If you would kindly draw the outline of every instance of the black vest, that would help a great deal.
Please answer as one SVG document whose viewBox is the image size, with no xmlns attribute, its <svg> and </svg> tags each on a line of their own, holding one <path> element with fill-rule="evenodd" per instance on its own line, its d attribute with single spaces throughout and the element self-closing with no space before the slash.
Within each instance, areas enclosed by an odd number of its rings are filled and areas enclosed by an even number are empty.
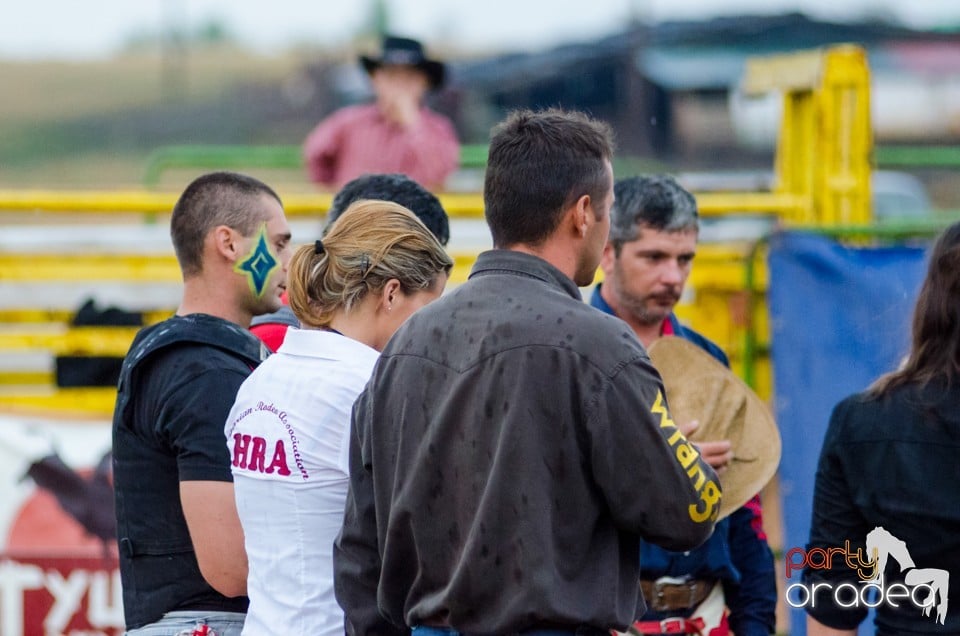
<svg viewBox="0 0 960 636">
<path fill-rule="evenodd" d="M 114 474 L 134 487 L 119 483 L 116 489 L 117 531 L 126 626 L 133 629 L 157 621 L 168 611 L 195 610 L 245 612 L 248 604 L 246 597 L 230 598 L 218 594 L 202 577 L 179 501 L 179 491 L 169 492 L 170 488 L 151 489 L 150 485 L 170 482 L 168 472 L 176 459 L 174 449 L 151 446 L 137 435 L 133 421 L 136 415 L 131 399 L 134 392 L 149 392 L 150 377 L 140 377 L 143 362 L 158 352 L 175 345 L 194 344 L 218 349 L 235 360 L 238 370 L 252 371 L 268 353 L 260 341 L 247 330 L 225 320 L 200 314 L 169 319 L 139 332 L 122 364 L 113 421 Z"/>
</svg>

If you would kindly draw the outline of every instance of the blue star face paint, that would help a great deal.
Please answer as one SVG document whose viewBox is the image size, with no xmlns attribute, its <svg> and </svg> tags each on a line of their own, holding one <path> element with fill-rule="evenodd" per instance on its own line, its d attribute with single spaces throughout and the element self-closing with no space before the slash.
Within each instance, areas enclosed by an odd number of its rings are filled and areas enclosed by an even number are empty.
<svg viewBox="0 0 960 636">
<path fill-rule="evenodd" d="M 252 291 L 259 298 L 263 296 L 272 273 L 279 267 L 280 263 L 270 249 L 267 234 L 266 223 L 261 225 L 252 249 L 246 258 L 235 265 L 234 271 L 242 275 L 246 275 Z"/>
</svg>

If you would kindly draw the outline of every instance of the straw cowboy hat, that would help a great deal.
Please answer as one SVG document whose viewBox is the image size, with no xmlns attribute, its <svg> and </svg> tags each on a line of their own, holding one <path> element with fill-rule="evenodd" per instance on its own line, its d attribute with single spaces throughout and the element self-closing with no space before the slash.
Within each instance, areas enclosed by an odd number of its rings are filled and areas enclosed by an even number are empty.
<svg viewBox="0 0 960 636">
<path fill-rule="evenodd" d="M 689 436 L 690 441 L 731 440 L 734 457 L 727 469 L 719 476 L 723 493 L 719 518 L 724 518 L 742 506 L 763 488 L 776 472 L 781 454 L 781 442 L 779 432 L 769 408 L 746 384 L 729 369 L 700 347 L 682 338 L 669 336 L 657 339 L 648 350 L 652 362 L 663 378 L 669 410 L 674 422 L 679 424 L 697 420 L 700 426 Z"/>
<path fill-rule="evenodd" d="M 385 65 L 401 65 L 412 66 L 419 69 L 426 75 L 431 88 L 436 89 L 443 85 L 445 77 L 445 65 L 441 62 L 427 58 L 424 52 L 422 44 L 417 40 L 387 35 L 382 40 L 380 57 L 360 56 L 360 62 L 368 74 Z"/>
</svg>

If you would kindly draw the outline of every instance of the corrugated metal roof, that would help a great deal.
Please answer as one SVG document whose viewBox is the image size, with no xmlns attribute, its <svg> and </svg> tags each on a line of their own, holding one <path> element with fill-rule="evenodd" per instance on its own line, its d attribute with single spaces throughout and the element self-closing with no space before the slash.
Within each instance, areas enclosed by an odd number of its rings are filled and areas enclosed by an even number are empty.
<svg viewBox="0 0 960 636">
<path fill-rule="evenodd" d="M 939 67 L 956 68 L 955 50 L 960 50 L 960 33 L 919 31 L 898 25 L 880 22 L 829 22 L 811 19 L 800 12 L 776 15 L 746 15 L 715 18 L 703 21 L 675 21 L 650 25 L 638 24 L 594 42 L 570 44 L 535 53 L 514 53 L 487 59 L 450 64 L 454 84 L 474 88 L 496 86 L 499 90 L 576 70 L 581 71 L 590 64 L 618 57 L 633 59 L 637 70 L 657 84 L 675 90 L 720 89 L 731 85 L 739 78 L 746 56 L 799 50 L 846 42 L 860 44 L 877 53 L 880 67 L 890 64 L 920 64 L 926 57 L 935 58 L 944 53 L 947 60 L 931 62 Z"/>
</svg>

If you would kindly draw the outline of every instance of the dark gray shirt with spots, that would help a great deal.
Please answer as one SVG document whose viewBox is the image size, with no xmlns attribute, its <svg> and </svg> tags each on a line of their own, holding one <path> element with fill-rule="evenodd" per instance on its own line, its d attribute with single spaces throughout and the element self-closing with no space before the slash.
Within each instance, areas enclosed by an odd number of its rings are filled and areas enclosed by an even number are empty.
<svg viewBox="0 0 960 636">
<path fill-rule="evenodd" d="M 354 406 L 350 453 L 350 486 L 343 528 L 334 550 L 335 589 L 350 634 L 401 633 L 418 624 L 448 625 L 465 632 L 508 633 L 540 626 L 584 626 L 623 629 L 646 609 L 638 591 L 640 538 L 677 551 L 700 545 L 712 532 L 720 497 L 717 477 L 678 431 L 665 408 L 662 382 L 628 325 L 583 303 L 575 283 L 543 259 L 519 252 L 495 250 L 480 254 L 468 282 L 416 313 L 387 345 L 367 387 Z"/>
</svg>

